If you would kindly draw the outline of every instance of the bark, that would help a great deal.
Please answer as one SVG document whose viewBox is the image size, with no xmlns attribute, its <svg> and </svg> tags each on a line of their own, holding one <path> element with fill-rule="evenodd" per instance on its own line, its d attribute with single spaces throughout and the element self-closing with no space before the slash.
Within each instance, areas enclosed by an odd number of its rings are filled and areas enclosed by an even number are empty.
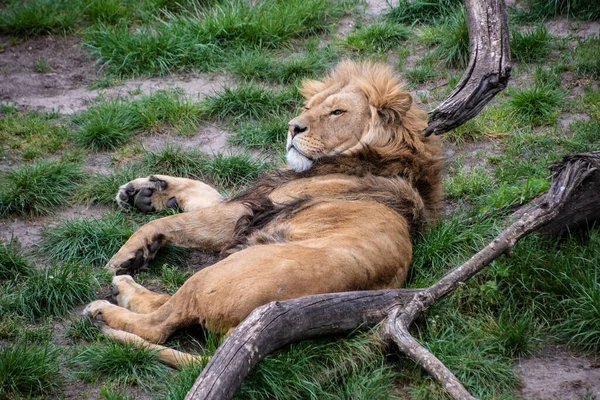
<svg viewBox="0 0 600 400">
<path fill-rule="evenodd" d="M 510 254 L 517 241 L 528 234 L 545 226 L 551 226 L 564 213 L 577 208 L 580 202 L 587 204 L 590 198 L 597 203 L 600 194 L 596 185 L 600 178 L 600 151 L 567 157 L 563 162 L 553 166 L 553 178 L 549 190 L 533 204 L 522 211 L 519 218 L 483 249 L 462 265 L 450 271 L 434 285 L 422 290 L 391 290 L 339 293 L 311 296 L 282 302 L 273 302 L 257 309 L 239 325 L 217 351 L 188 394 L 186 399 L 230 399 L 251 369 L 269 353 L 290 343 L 320 336 L 348 333 L 358 328 L 373 326 L 385 319 L 382 330 L 385 338 L 395 343 L 400 351 L 417 362 L 456 399 L 473 399 L 454 375 L 432 354 L 410 335 L 409 328 L 416 318 L 437 301 L 451 292 L 502 254 Z M 597 218 L 598 210 L 588 208 L 579 211 L 582 215 L 577 220 Z"/>
<path fill-rule="evenodd" d="M 432 111 L 428 126 L 424 132 L 425 136 L 444 133 L 463 124 L 478 114 L 489 101 L 499 92 L 505 88 L 509 80 L 511 68 L 510 61 L 509 38 L 506 8 L 504 0 L 465 0 L 470 46 L 470 60 L 466 70 L 453 92 L 438 107 Z"/>
</svg>

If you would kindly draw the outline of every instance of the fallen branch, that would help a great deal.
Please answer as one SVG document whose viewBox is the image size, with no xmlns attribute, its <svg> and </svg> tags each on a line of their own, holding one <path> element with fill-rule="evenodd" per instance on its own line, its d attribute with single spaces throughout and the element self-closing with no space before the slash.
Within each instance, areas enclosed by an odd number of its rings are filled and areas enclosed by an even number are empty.
<svg viewBox="0 0 600 400">
<path fill-rule="evenodd" d="M 473 399 L 454 375 L 432 354 L 415 340 L 409 332 L 410 325 L 430 306 L 453 291 L 460 285 L 502 254 L 510 254 L 517 241 L 528 234 L 545 226 L 551 226 L 565 213 L 570 215 L 572 208 L 579 211 L 577 221 L 597 219 L 598 209 L 579 210 L 577 203 L 590 198 L 596 202 L 600 201 L 600 151 L 567 157 L 563 162 L 552 166 L 553 178 L 549 190 L 533 204 L 522 211 L 519 218 L 488 245 L 461 266 L 450 271 L 434 285 L 424 290 L 391 290 L 339 293 L 311 296 L 280 302 L 272 302 L 255 310 L 238 326 L 217 351 L 188 394 L 186 399 L 230 399 L 252 368 L 269 353 L 290 343 L 320 336 L 348 333 L 358 328 L 373 326 L 385 319 L 383 330 L 384 336 L 398 345 L 400 350 L 418 363 L 456 399 Z"/>
<path fill-rule="evenodd" d="M 444 133 L 463 124 L 478 114 L 489 101 L 499 92 L 506 88 L 511 72 L 508 28 L 506 8 L 503 0 L 465 0 L 470 46 L 470 60 L 466 70 L 456 87 L 448 97 L 435 109 L 431 113 L 428 126 L 424 132 L 425 136 Z"/>
</svg>

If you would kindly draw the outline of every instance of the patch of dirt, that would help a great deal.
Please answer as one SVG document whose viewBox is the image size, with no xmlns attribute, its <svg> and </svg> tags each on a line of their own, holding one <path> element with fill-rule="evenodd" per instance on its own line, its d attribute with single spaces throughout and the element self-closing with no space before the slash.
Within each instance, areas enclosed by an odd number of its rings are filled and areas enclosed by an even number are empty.
<svg viewBox="0 0 600 400">
<path fill-rule="evenodd" d="M 197 150 L 209 154 L 224 153 L 222 152 L 233 153 L 238 153 L 242 151 L 241 147 L 230 144 L 227 140 L 228 132 L 214 125 L 203 125 L 195 135 L 189 136 L 179 136 L 167 134 L 158 134 L 141 137 L 141 143 L 147 150 L 156 151 L 163 148 L 168 145 L 173 145 L 180 147 L 184 150 Z"/>
<path fill-rule="evenodd" d="M 109 98 L 119 97 L 128 98 L 156 90 L 178 88 L 182 88 L 185 94 L 193 98 L 203 97 L 217 91 L 225 85 L 233 85 L 232 79 L 224 75 L 194 74 L 182 74 L 159 78 L 137 79 L 119 82 L 118 86 L 104 89 L 91 90 L 86 87 L 99 77 L 99 69 L 81 46 L 79 38 L 71 37 L 50 36 L 30 40 L 12 46 L 0 38 L 4 51 L 0 53 L 0 78 L 3 82 L 0 88 L 0 102 L 15 102 L 21 107 L 38 110 L 54 110 L 64 114 L 73 114 L 84 109 L 100 95 Z M 37 59 L 44 59 L 52 70 L 46 73 L 35 72 L 32 67 Z"/>
<path fill-rule="evenodd" d="M 553 35 L 561 37 L 576 36 L 586 38 L 591 36 L 600 34 L 600 21 L 577 21 L 564 17 L 557 17 L 545 22 L 545 24 L 549 32 Z"/>
<path fill-rule="evenodd" d="M 29 99 L 41 98 L 41 99 L 59 96 L 66 92 L 85 86 L 98 76 L 97 72 L 98 68 L 80 45 L 80 39 L 72 36 L 65 37 L 59 36 L 46 36 L 11 45 L 4 38 L 0 38 L 4 50 L 0 54 L 0 78 L 3 82 L 0 86 L 0 102 L 15 102 L 26 105 Z M 34 62 L 39 59 L 44 59 L 52 70 L 46 73 L 38 73 L 33 70 Z M 46 108 L 58 107 L 62 105 L 58 102 Z"/>
<path fill-rule="evenodd" d="M 367 16 L 373 18 L 377 17 L 381 14 L 387 9 L 396 5 L 397 5 L 398 1 L 390 0 L 367 0 L 366 3 L 367 7 L 366 8 Z"/>
<path fill-rule="evenodd" d="M 76 205 L 72 206 L 67 206 L 54 214 L 42 217 L 30 218 L 10 218 L 0 219 L 0 241 L 8 241 L 16 237 L 24 248 L 34 245 L 39 242 L 42 229 L 46 226 L 65 220 L 72 219 L 78 217 L 95 217 L 100 218 L 104 212 L 109 211 L 111 207 L 94 205 Z"/>
<path fill-rule="evenodd" d="M 520 374 L 523 386 L 520 393 L 522 398 L 528 400 L 548 400 L 552 399 L 575 400 L 600 398 L 600 357 L 578 357 L 562 349 L 550 347 L 527 359 L 522 359 L 515 368 Z"/>
<path fill-rule="evenodd" d="M 565 131 L 570 131 L 570 124 L 578 120 L 589 121 L 590 117 L 587 114 L 583 113 L 570 114 L 566 113 L 567 114 L 561 114 L 559 120 L 558 118 L 557 124 L 559 129 Z"/>
</svg>

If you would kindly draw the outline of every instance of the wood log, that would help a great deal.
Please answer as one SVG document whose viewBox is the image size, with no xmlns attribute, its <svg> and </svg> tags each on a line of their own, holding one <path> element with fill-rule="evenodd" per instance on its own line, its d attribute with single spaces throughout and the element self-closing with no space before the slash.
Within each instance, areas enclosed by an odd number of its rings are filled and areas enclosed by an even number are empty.
<svg viewBox="0 0 600 400">
<path fill-rule="evenodd" d="M 487 246 L 462 265 L 450 271 L 433 286 L 422 290 L 409 290 L 405 289 L 339 293 L 311 296 L 280 302 L 272 302 L 255 310 L 240 324 L 220 347 L 188 393 L 186 399 L 230 399 L 252 368 L 269 353 L 290 343 L 320 336 L 348 333 L 360 327 L 371 327 L 386 318 L 383 329 L 384 336 L 397 344 L 400 350 L 421 365 L 456 399 L 473 399 L 459 381 L 441 362 L 410 335 L 409 328 L 416 318 L 435 302 L 452 292 L 461 284 L 503 254 L 509 254 L 518 240 L 543 226 L 550 225 L 560 216 L 562 211 L 576 208 L 578 202 L 592 198 L 598 201 L 599 191 L 589 182 L 596 182 L 600 175 L 600 151 L 567 157 L 553 167 L 553 178 L 549 190 L 529 208 L 521 213 L 520 217 Z M 583 209 L 581 218 L 598 214 L 596 209 Z"/>
<path fill-rule="evenodd" d="M 470 60 L 466 70 L 456 87 L 451 93 L 437 108 L 430 112 L 429 124 L 424 132 L 425 136 L 444 133 L 461 125 L 478 114 L 483 108 L 495 95 L 506 87 L 511 73 L 508 26 L 506 8 L 504 0 L 465 0 L 470 46 Z"/>
</svg>

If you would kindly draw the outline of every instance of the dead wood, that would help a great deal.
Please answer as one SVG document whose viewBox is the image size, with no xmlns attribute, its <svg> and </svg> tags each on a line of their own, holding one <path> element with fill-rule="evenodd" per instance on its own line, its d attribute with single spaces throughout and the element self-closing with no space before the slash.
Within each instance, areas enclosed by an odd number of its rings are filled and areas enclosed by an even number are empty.
<svg viewBox="0 0 600 400">
<path fill-rule="evenodd" d="M 593 208 L 579 209 L 579 203 L 597 204 L 600 196 L 597 185 L 600 180 L 600 151 L 566 157 L 563 162 L 552 165 L 553 177 L 549 190 L 532 204 L 521 211 L 519 218 L 483 249 L 462 265 L 450 271 L 434 285 L 423 290 L 391 290 L 339 293 L 310 296 L 282 302 L 272 302 L 255 310 L 233 332 L 217 351 L 188 394 L 186 399 L 228 399 L 232 397 L 244 378 L 257 363 L 269 353 L 290 343 L 320 336 L 348 333 L 358 328 L 373 326 L 385 319 L 382 329 L 384 337 L 396 344 L 400 351 L 417 362 L 456 399 L 473 399 L 454 375 L 432 354 L 415 340 L 409 332 L 410 325 L 429 307 L 503 254 L 509 255 L 517 241 L 528 234 L 545 226 L 551 226 L 558 220 L 562 221 L 561 214 L 576 209 L 581 215 L 574 222 L 597 218 L 598 210 Z M 572 223 L 566 220 L 565 227 L 569 227 Z"/>
<path fill-rule="evenodd" d="M 508 28 L 506 8 L 504 0 L 466 0 L 465 2 L 470 44 L 470 60 L 466 70 L 456 87 L 446 99 L 435 109 L 431 113 L 428 126 L 424 132 L 425 136 L 444 133 L 463 124 L 478 114 L 483 108 L 495 95 L 506 87 L 511 72 Z"/>
</svg>

